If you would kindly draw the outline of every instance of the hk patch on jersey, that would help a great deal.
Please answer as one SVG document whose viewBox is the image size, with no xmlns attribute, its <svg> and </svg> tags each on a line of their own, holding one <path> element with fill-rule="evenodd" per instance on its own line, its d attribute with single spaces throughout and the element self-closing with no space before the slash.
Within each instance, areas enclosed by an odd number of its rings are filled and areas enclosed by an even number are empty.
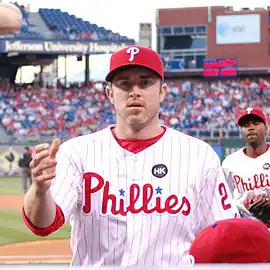
<svg viewBox="0 0 270 270">
<path fill-rule="evenodd" d="M 168 171 L 167 167 L 163 164 L 160 164 L 153 166 L 152 170 L 152 174 L 156 177 L 158 178 L 162 178 L 166 176 L 168 172 Z"/>
</svg>

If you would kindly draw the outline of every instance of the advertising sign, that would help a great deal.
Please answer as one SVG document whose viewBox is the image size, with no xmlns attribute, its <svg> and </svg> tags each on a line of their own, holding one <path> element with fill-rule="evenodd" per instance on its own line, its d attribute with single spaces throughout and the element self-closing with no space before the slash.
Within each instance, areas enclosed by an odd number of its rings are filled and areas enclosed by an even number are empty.
<svg viewBox="0 0 270 270">
<path fill-rule="evenodd" d="M 121 44 L 111 43 L 90 42 L 84 41 L 64 41 L 42 40 L 13 40 L 4 39 L 0 41 L 0 53 L 11 53 L 9 52 L 36 54 L 95 54 L 112 53 L 125 47 L 128 44 L 120 43 Z"/>
<path fill-rule="evenodd" d="M 225 15 L 216 17 L 216 44 L 240 44 L 261 43 L 261 19 L 260 14 L 245 14 L 243 15 Z"/>
<path fill-rule="evenodd" d="M 204 62 L 204 72 L 203 70 L 204 77 L 233 77 L 237 76 L 237 60 L 234 58 L 219 58 L 215 59 L 205 59 Z"/>
</svg>

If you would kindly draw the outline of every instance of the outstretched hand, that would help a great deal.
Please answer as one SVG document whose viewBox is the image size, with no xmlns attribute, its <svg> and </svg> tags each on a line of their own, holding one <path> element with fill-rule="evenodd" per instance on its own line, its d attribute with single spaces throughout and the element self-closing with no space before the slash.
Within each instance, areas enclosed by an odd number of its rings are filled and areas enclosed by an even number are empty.
<svg viewBox="0 0 270 270">
<path fill-rule="evenodd" d="M 55 176 L 57 163 L 56 160 L 56 155 L 59 149 L 61 143 L 59 139 L 54 139 L 51 145 L 47 144 L 43 144 L 37 145 L 34 149 L 32 156 L 32 160 L 30 164 L 30 167 L 32 171 L 32 176 L 33 184 L 36 185 L 37 191 L 41 194 L 45 194 L 48 189 L 50 188 L 52 180 Z"/>
</svg>

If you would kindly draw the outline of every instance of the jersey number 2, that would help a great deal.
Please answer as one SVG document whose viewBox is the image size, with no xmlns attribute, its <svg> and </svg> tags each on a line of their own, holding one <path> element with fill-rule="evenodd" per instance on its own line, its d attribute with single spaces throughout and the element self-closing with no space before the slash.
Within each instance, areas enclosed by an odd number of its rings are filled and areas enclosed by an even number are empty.
<svg viewBox="0 0 270 270">
<path fill-rule="evenodd" d="M 230 209 L 231 208 L 231 204 L 227 203 L 226 202 L 226 201 L 228 197 L 228 196 L 224 183 L 220 183 L 218 189 L 219 189 L 219 193 L 222 197 L 221 201 L 223 209 L 226 210 Z"/>
</svg>

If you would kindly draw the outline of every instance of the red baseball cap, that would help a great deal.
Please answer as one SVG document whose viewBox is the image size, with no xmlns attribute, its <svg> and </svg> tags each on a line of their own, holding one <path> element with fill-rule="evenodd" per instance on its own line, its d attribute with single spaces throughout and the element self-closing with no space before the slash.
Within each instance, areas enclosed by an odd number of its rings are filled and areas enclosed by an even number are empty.
<svg viewBox="0 0 270 270">
<path fill-rule="evenodd" d="M 236 218 L 232 219 L 229 219 L 218 221 L 214 224 L 205 228 L 197 236 L 190 247 L 189 254 L 193 256 L 196 263 L 205 263 L 209 264 L 214 263 L 263 263 L 270 262 L 270 254 L 269 250 L 270 242 L 270 233 L 267 227 L 260 221 L 249 218 Z"/>
<path fill-rule="evenodd" d="M 129 46 L 116 52 L 112 54 L 110 61 L 110 70 L 106 77 L 106 81 L 111 82 L 116 73 L 121 70 L 127 67 L 132 66 L 139 66 L 147 68 L 157 73 L 163 80 L 164 78 L 164 71 L 162 62 L 160 56 L 153 50 L 146 47 L 141 46 L 137 46 Z"/>
<path fill-rule="evenodd" d="M 248 115 L 255 115 L 263 120 L 266 126 L 268 123 L 267 118 L 265 114 L 261 109 L 257 108 L 254 108 L 250 107 L 252 108 L 248 108 L 243 112 L 242 112 L 238 118 L 238 121 L 237 121 L 240 126 L 241 124 L 241 120 Z"/>
</svg>

